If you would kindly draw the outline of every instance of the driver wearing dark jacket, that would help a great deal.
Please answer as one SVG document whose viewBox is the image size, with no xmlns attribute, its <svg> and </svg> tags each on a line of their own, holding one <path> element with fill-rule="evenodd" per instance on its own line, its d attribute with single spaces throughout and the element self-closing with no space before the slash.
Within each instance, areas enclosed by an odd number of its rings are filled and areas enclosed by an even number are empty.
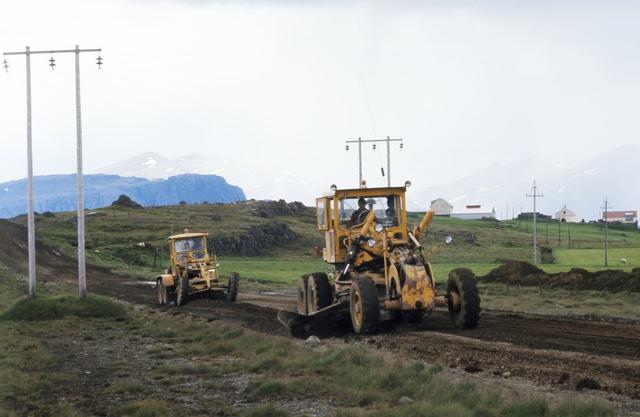
<svg viewBox="0 0 640 417">
<path fill-rule="evenodd" d="M 365 198 L 361 197 L 358 200 L 358 209 L 353 212 L 350 219 L 350 223 L 351 227 L 363 222 L 365 218 L 366 220 L 366 215 L 369 211 L 366 206 L 367 203 Z"/>
</svg>

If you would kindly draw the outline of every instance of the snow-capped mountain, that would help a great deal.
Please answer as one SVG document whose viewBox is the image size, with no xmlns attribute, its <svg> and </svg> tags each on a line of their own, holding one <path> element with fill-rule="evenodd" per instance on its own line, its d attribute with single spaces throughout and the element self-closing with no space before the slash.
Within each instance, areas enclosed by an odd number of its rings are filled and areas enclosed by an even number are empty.
<svg viewBox="0 0 640 417">
<path fill-rule="evenodd" d="M 172 159 L 167 158 L 152 152 L 148 152 L 96 170 L 95 173 L 155 179 L 165 179 L 172 176 L 190 173 L 195 174 L 214 174 L 224 177 L 229 183 L 238 185 L 242 188 L 249 199 L 277 199 L 298 200 L 311 205 L 317 193 L 318 187 L 312 180 L 300 176 L 292 172 L 276 167 L 248 168 L 228 160 L 223 160 L 214 156 L 198 155 L 188 155 Z"/>
<path fill-rule="evenodd" d="M 154 179 L 165 179 L 173 176 L 185 174 L 211 174 L 222 175 L 224 171 L 224 167 L 226 163 L 213 156 L 190 155 L 173 159 L 166 158 L 156 153 L 151 152 L 147 152 L 117 163 L 98 169 L 95 173 Z"/>
<path fill-rule="evenodd" d="M 409 210 L 424 210 L 429 207 L 430 201 L 440 197 L 447 199 L 455 207 L 463 207 L 468 204 L 480 204 L 489 208 L 495 208 L 498 218 L 506 218 L 523 211 L 531 211 L 533 201 L 525 195 L 530 192 L 534 178 L 544 197 L 538 199 L 538 210 L 547 214 L 553 214 L 565 205 L 581 219 L 589 220 L 599 218 L 601 206 L 606 195 L 616 210 L 637 210 L 640 206 L 640 193 L 637 188 L 638 169 L 637 164 L 640 159 L 640 146 L 625 146 L 590 159 L 573 156 L 542 155 L 508 163 L 493 164 L 462 179 L 451 183 L 424 188 L 417 185 L 409 190 L 407 198 Z M 238 185 L 244 190 L 247 198 L 299 200 L 311 206 L 319 191 L 327 188 L 326 184 L 319 184 L 317 179 L 309 179 L 276 166 L 268 166 L 259 168 L 249 167 L 211 156 L 189 155 L 173 159 L 169 159 L 154 153 L 146 153 L 96 171 L 98 173 L 149 178 L 164 178 L 185 173 L 212 174 L 223 176 L 229 183 Z M 420 172 L 416 172 L 416 184 L 420 184 Z"/>
<path fill-rule="evenodd" d="M 637 188 L 638 166 L 640 159 L 640 146 L 625 146 L 586 161 L 577 158 L 568 162 L 559 163 L 552 157 L 546 156 L 534 157 L 511 163 L 493 165 L 453 183 L 435 186 L 418 190 L 410 199 L 410 207 L 423 210 L 429 206 L 431 200 L 441 197 L 445 198 L 455 207 L 463 207 L 468 204 L 478 204 L 495 208 L 498 218 L 510 217 L 515 213 L 532 210 L 532 198 L 526 198 L 526 194 L 530 193 L 534 179 L 544 196 L 538 200 L 538 210 L 548 214 L 553 214 L 565 205 L 577 214 L 578 218 L 587 220 L 599 218 L 601 206 L 606 196 L 617 210 L 637 210 L 640 206 L 640 193 Z"/>
</svg>

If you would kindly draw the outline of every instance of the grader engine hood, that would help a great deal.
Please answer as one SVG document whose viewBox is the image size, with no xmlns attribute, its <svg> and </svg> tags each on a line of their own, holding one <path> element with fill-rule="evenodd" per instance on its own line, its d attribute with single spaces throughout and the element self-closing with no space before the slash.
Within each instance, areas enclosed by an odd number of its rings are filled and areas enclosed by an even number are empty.
<svg viewBox="0 0 640 417">
<path fill-rule="evenodd" d="M 405 278 L 401 293 L 401 308 L 404 310 L 411 310 L 422 309 L 431 310 L 435 304 L 435 292 L 430 278 L 424 266 L 420 265 L 403 265 L 403 272 Z"/>
</svg>

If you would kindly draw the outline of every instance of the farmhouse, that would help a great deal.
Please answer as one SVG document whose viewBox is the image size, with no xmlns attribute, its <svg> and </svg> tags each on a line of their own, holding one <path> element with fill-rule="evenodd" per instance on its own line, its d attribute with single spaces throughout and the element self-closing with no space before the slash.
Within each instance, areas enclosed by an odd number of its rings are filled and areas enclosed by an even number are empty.
<svg viewBox="0 0 640 417">
<path fill-rule="evenodd" d="M 630 224 L 637 223 L 638 219 L 638 215 L 637 211 L 633 210 L 627 211 L 608 211 L 606 217 L 609 222 L 616 222 L 626 224 Z M 605 221 L 605 216 L 603 212 L 602 220 Z"/>
<path fill-rule="evenodd" d="M 463 208 L 457 208 L 452 210 L 450 217 L 454 218 L 465 219 L 479 219 L 488 218 L 495 219 L 495 209 L 492 208 L 491 210 L 484 208 L 480 205 L 467 205 Z"/>
<path fill-rule="evenodd" d="M 451 204 L 443 198 L 438 198 L 430 202 L 430 210 L 434 212 L 434 215 L 439 216 L 449 216 L 453 208 Z"/>
<path fill-rule="evenodd" d="M 568 209 L 565 205 L 562 209 L 555 213 L 554 218 L 554 219 L 560 221 L 558 222 L 577 223 L 578 219 L 575 213 Z"/>
</svg>

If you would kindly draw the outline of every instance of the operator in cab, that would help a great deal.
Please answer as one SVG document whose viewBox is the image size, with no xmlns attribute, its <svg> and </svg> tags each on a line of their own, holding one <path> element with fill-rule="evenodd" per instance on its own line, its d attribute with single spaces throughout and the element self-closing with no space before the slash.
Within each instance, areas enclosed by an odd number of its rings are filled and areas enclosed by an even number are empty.
<svg viewBox="0 0 640 417">
<path fill-rule="evenodd" d="M 352 227 L 363 222 L 370 211 L 366 208 L 367 202 L 365 198 L 361 197 L 358 200 L 358 208 L 352 213 L 349 224 L 351 228 Z"/>
</svg>

